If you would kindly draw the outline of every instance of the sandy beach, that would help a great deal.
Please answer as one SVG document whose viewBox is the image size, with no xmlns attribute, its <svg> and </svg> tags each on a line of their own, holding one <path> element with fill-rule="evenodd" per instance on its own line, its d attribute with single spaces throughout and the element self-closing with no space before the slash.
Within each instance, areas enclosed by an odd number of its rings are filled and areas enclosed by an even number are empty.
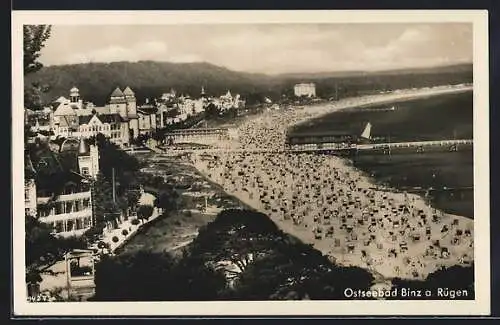
<svg viewBox="0 0 500 325">
<path fill-rule="evenodd" d="M 391 192 L 376 187 L 372 181 L 341 158 L 333 156 L 304 153 L 296 154 L 277 151 L 283 149 L 287 129 L 292 125 L 342 108 L 411 99 L 441 94 L 471 90 L 471 86 L 460 85 L 416 90 L 407 90 L 358 98 L 350 98 L 336 102 L 297 109 L 270 111 L 248 119 L 235 127 L 236 131 L 231 147 L 243 149 L 268 149 L 276 151 L 263 153 L 225 152 L 208 155 L 196 153 L 191 156 L 195 167 L 210 180 L 219 184 L 228 192 L 254 208 L 267 214 L 285 231 L 310 244 L 339 264 L 363 267 L 371 271 L 382 281 L 395 277 L 411 279 L 423 279 L 430 273 L 440 268 L 460 264 L 467 264 L 473 262 L 473 220 L 464 217 L 447 215 L 427 205 L 421 196 Z"/>
</svg>

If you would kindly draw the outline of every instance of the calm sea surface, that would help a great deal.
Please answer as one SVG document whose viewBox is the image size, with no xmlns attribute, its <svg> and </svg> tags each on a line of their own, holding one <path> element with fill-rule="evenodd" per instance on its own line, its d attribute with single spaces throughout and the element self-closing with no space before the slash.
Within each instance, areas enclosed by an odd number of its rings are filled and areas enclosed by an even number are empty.
<svg viewBox="0 0 500 325">
<path fill-rule="evenodd" d="M 294 128 L 293 133 L 305 133 L 309 131 L 344 132 L 358 136 L 369 121 L 372 125 L 372 137 L 377 138 L 379 142 L 397 142 L 451 139 L 473 139 L 473 111 L 472 92 L 458 94 L 444 95 L 405 102 L 372 106 L 359 109 L 351 109 L 326 115 L 309 121 Z M 354 165 L 373 177 L 378 182 L 400 189 L 422 194 L 427 196 L 434 206 L 447 212 L 473 218 L 473 154 L 472 147 L 462 147 L 456 152 L 432 152 L 385 155 L 362 152 L 352 160 Z M 385 110 L 394 105 L 396 110 Z"/>
</svg>

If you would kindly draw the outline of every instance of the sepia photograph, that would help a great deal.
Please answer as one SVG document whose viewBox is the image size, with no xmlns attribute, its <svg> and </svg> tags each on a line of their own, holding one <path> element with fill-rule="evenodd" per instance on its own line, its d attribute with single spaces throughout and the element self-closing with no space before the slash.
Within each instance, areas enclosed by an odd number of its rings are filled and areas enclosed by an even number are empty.
<svg viewBox="0 0 500 325">
<path fill-rule="evenodd" d="M 13 89 L 13 267 L 14 313 L 20 315 L 312 315 L 488 315 L 490 309 L 489 216 L 489 109 L 487 12 L 483 11 L 300 11 L 70 12 L 12 12 Z"/>
</svg>

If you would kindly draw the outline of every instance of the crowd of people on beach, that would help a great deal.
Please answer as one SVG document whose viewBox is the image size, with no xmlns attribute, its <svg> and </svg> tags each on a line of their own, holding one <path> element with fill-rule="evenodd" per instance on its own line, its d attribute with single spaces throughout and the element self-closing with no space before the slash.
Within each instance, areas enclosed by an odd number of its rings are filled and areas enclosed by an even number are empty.
<svg viewBox="0 0 500 325">
<path fill-rule="evenodd" d="M 379 189 L 372 181 L 341 158 L 324 154 L 289 152 L 283 151 L 287 128 L 291 125 L 333 108 L 318 105 L 309 109 L 266 112 L 238 126 L 238 148 L 250 151 L 230 151 L 213 154 L 209 158 L 195 155 L 194 162 L 200 171 L 212 180 L 223 186 L 225 190 L 257 209 L 267 214 L 285 231 L 309 243 L 339 264 L 365 267 L 386 278 L 397 277 L 415 279 L 422 279 L 437 269 L 457 264 L 467 264 L 473 262 L 473 220 L 458 216 L 450 216 L 429 206 L 423 199 L 416 195 Z M 256 149 L 267 149 L 267 152 L 250 152 Z"/>
</svg>

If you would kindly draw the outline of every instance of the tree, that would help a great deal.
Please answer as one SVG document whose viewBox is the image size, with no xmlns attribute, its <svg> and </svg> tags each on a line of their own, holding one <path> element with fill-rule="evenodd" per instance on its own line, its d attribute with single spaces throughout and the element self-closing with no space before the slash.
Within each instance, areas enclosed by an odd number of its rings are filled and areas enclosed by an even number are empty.
<svg viewBox="0 0 500 325">
<path fill-rule="evenodd" d="M 178 203 L 179 195 L 173 187 L 168 184 L 162 184 L 160 187 L 157 199 L 156 200 L 156 206 L 166 211 L 167 213 L 176 210 L 178 207 Z"/>
<path fill-rule="evenodd" d="M 175 262 L 171 256 L 165 253 L 153 253 L 141 251 L 135 254 L 126 254 L 113 257 L 106 257 L 99 262 L 96 266 L 96 275 L 95 279 L 96 289 L 95 299 L 102 301 L 157 301 L 166 300 L 174 294 L 173 287 L 175 282 L 170 275 Z"/>
<path fill-rule="evenodd" d="M 193 254 L 204 256 L 204 259 L 215 265 L 229 261 L 237 267 L 238 271 L 233 271 L 224 264 L 221 265 L 227 272 L 231 273 L 235 276 L 244 271 L 247 266 L 253 261 L 271 252 L 278 245 L 285 240 L 284 235 L 272 221 L 265 215 L 261 213 L 248 210 L 231 209 L 222 211 L 213 222 L 209 223 L 206 227 L 199 230 L 199 235 L 192 244 L 192 248 Z"/>
<path fill-rule="evenodd" d="M 172 278 L 175 279 L 175 283 L 171 290 L 177 291 L 176 295 L 172 297 L 172 300 L 195 301 L 211 301 L 221 299 L 224 295 L 227 286 L 227 282 L 223 272 L 207 265 L 203 259 L 199 256 L 192 255 L 188 253 L 183 255 L 181 259 L 176 264 L 172 271 Z"/>
<path fill-rule="evenodd" d="M 91 143 L 96 143 L 99 149 L 100 157 L 100 169 L 103 176 L 110 182 L 112 179 L 113 168 L 115 173 L 115 180 L 120 186 L 116 188 L 119 195 L 123 195 L 130 186 L 134 182 L 135 174 L 140 168 L 140 163 L 136 158 L 128 154 L 122 150 L 115 144 L 106 139 L 101 133 L 96 136 L 88 140 Z"/>
<path fill-rule="evenodd" d="M 126 194 L 127 202 L 128 206 L 134 209 L 136 208 L 139 201 L 141 195 L 139 191 L 137 190 L 128 190 Z"/>
<path fill-rule="evenodd" d="M 43 64 L 38 61 L 41 53 L 40 52 L 43 48 L 51 33 L 51 25 L 23 25 L 23 46 L 24 54 L 23 58 L 24 68 L 24 75 L 35 72 L 39 70 L 43 67 Z"/>
<path fill-rule="evenodd" d="M 38 60 L 41 54 L 40 52 L 45 45 L 45 43 L 50 36 L 51 32 L 51 25 L 23 25 L 23 52 L 24 74 L 25 76 L 38 71 L 44 66 Z M 42 86 L 39 82 L 33 81 L 25 87 L 24 94 L 25 107 L 28 107 L 34 109 L 40 109 L 42 106 L 42 94 L 50 89 L 46 86 Z"/>
<path fill-rule="evenodd" d="M 94 183 L 94 192 L 95 194 L 93 199 L 95 206 L 95 224 L 97 228 L 103 229 L 105 223 L 113 220 L 120 211 L 118 206 L 113 200 L 112 186 L 103 176 L 99 171 L 96 180 Z"/>
<path fill-rule="evenodd" d="M 214 103 L 210 103 L 206 106 L 205 111 L 205 113 L 207 118 L 218 118 L 221 111 Z"/>
<path fill-rule="evenodd" d="M 45 265 L 49 265 L 61 259 L 68 252 L 74 249 L 87 247 L 83 239 L 74 237 L 64 238 L 53 235 L 51 226 L 40 221 L 36 218 L 30 215 L 25 215 L 25 251 L 26 273 L 26 280 L 28 284 L 35 284 L 42 281 L 41 275 L 40 266 Z"/>
<path fill-rule="evenodd" d="M 454 299 L 462 299 L 471 300 L 475 299 L 474 280 L 474 265 L 470 266 L 463 266 L 457 265 L 447 268 L 438 270 L 429 274 L 425 280 L 409 280 L 397 278 L 392 280 L 392 287 L 397 289 L 402 288 L 406 288 L 424 290 L 429 290 L 433 293 L 430 298 L 423 295 L 420 297 L 415 297 L 415 299 L 431 299 L 444 300 L 451 299 L 448 297 L 440 297 L 436 295 L 438 289 L 446 288 L 451 291 L 456 290 L 467 290 L 467 296 L 459 297 Z"/>
<path fill-rule="evenodd" d="M 345 288 L 368 290 L 373 280 L 373 276 L 368 272 L 360 268 L 340 267 L 331 263 L 328 258 L 310 246 L 298 241 L 294 242 L 285 242 L 277 246 L 271 253 L 249 265 L 236 281 L 232 295 L 237 300 L 279 300 L 302 299 L 306 297 L 313 299 L 345 299 L 344 294 Z"/>
<path fill-rule="evenodd" d="M 139 205 L 138 209 L 137 210 L 137 215 L 139 219 L 143 220 L 147 220 L 152 216 L 154 208 L 150 205 Z"/>
<path fill-rule="evenodd" d="M 205 265 L 203 261 L 198 258 L 188 255 L 183 256 L 179 261 L 166 253 L 153 253 L 141 251 L 133 254 L 125 254 L 112 257 L 105 257 L 96 266 L 96 276 L 95 280 L 96 288 L 95 300 L 102 301 L 209 301 L 218 299 L 225 288 L 226 282 L 222 274 Z"/>
</svg>

